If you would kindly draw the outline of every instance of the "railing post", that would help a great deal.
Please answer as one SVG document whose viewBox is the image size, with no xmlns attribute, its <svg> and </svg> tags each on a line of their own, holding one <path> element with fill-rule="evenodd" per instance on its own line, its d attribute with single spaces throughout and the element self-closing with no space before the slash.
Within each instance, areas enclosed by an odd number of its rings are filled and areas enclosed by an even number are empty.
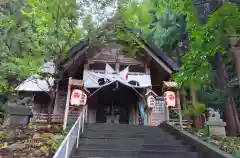
<svg viewBox="0 0 240 158">
<path fill-rule="evenodd" d="M 84 125 L 85 119 L 85 108 L 84 110 L 82 120 L 82 131 L 80 132 L 83 132 Z"/>
<path fill-rule="evenodd" d="M 88 106 L 87 104 L 85 109 L 86 109 L 85 113 L 86 112 L 85 118 L 86 116 L 86 123 L 88 120 Z"/>
<path fill-rule="evenodd" d="M 78 127 L 77 141 L 76 148 L 80 147 L 79 146 L 79 140 L 81 129 L 81 122 L 82 124 L 81 119 L 78 120 L 79 123 L 77 124 L 79 124 Z"/>
<path fill-rule="evenodd" d="M 69 138 L 67 141 L 65 156 L 63 157 L 68 158 L 68 154 L 69 144 Z"/>
<path fill-rule="evenodd" d="M 76 140 L 76 148 L 79 148 L 79 142 L 82 131 L 83 133 L 84 127 L 85 118 L 87 115 L 87 110 L 85 106 L 84 108 L 77 120 L 72 127 L 57 151 L 54 156 L 54 158 L 60 158 L 58 157 L 68 158 L 68 157 L 72 151 L 72 147 L 74 146 L 75 148 L 75 145 L 71 144 L 70 145 L 71 141 L 70 140 L 74 139 L 75 142 Z M 76 130 L 77 130 L 77 137 L 76 134 Z M 61 154 L 61 155 L 58 154 L 62 153 Z"/>
</svg>

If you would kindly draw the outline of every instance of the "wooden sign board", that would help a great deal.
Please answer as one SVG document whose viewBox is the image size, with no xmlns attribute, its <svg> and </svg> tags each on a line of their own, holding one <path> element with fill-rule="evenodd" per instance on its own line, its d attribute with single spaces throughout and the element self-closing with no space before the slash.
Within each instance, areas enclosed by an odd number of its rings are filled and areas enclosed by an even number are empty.
<svg viewBox="0 0 240 158">
<path fill-rule="evenodd" d="M 81 87 L 83 87 L 83 82 L 84 81 L 80 80 L 69 78 L 69 85 Z"/>
<path fill-rule="evenodd" d="M 149 108 L 154 108 L 156 104 L 156 100 L 154 96 L 150 95 L 147 97 L 147 104 Z"/>
</svg>

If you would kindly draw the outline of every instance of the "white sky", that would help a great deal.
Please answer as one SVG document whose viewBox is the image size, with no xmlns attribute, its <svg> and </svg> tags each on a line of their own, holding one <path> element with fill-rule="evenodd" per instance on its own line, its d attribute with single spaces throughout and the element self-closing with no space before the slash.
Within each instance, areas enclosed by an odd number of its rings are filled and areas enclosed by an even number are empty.
<svg viewBox="0 0 240 158">
<path fill-rule="evenodd" d="M 99 25 L 106 21 L 107 19 L 112 17 L 115 13 L 117 6 L 117 0 L 112 0 L 112 1 L 110 5 L 111 6 L 107 6 L 103 8 L 101 8 L 99 7 L 101 6 L 96 3 L 90 1 L 92 0 L 89 0 L 87 5 L 86 3 L 85 6 L 84 6 L 80 8 L 84 10 L 78 11 L 83 13 L 86 15 L 82 15 L 84 16 L 90 15 L 91 18 L 94 23 L 96 23 L 96 25 Z M 81 16 L 80 15 L 79 23 L 80 27 L 82 24 L 82 16 Z M 77 3 L 81 3 L 82 0 L 77 0 Z"/>
</svg>

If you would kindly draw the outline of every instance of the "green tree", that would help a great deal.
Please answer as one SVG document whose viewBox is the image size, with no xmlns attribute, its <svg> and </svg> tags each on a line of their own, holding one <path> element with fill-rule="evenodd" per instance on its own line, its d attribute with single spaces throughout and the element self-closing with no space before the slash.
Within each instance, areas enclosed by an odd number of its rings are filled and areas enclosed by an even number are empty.
<svg viewBox="0 0 240 158">
<path fill-rule="evenodd" d="M 0 37 L 1 44 L 0 48 L 1 52 L 0 77 L 0 90 L 5 91 L 9 89 L 9 85 L 8 82 L 10 77 L 19 78 L 25 78 L 37 74 L 44 76 L 41 74 L 41 67 L 44 62 L 53 60 L 54 61 L 61 56 L 65 55 L 70 47 L 79 40 L 82 35 L 82 31 L 78 26 L 78 18 L 77 5 L 74 0 L 68 0 L 63 3 L 59 0 L 49 0 L 45 1 L 37 0 L 14 0 L 8 1 L 1 5 L 0 11 L 1 39 Z"/>
<path fill-rule="evenodd" d="M 185 42 L 187 38 L 187 34 L 185 16 L 173 13 L 172 11 L 165 9 L 161 17 L 157 17 L 156 15 L 156 11 L 153 10 L 153 21 L 149 28 L 150 32 L 149 34 L 153 39 L 155 44 L 166 53 L 174 59 L 178 58 L 180 61 L 180 56 L 183 55 L 185 50 L 186 50 L 186 46 Z"/>
<path fill-rule="evenodd" d="M 212 3 L 199 8 L 196 8 L 198 1 L 194 2 L 190 0 L 180 0 L 168 1 L 156 0 L 154 1 L 149 1 L 135 2 L 131 3 L 124 8 L 124 22 L 130 27 L 139 28 L 144 33 L 148 32 L 149 24 L 157 18 L 152 19 L 150 10 L 155 9 L 155 17 L 164 19 L 166 9 L 169 10 L 175 14 L 185 16 L 189 41 L 188 44 L 188 51 L 181 59 L 182 64 L 178 72 L 172 77 L 181 85 L 189 85 L 194 86 L 193 88 L 199 91 L 204 87 L 212 84 L 216 88 L 222 90 L 221 97 L 223 98 L 224 106 L 225 118 L 231 135 L 239 131 L 238 124 L 238 119 L 236 115 L 236 106 L 232 94 L 225 90 L 230 81 L 228 77 L 227 70 L 224 59 L 221 54 L 228 53 L 227 43 L 228 35 L 237 34 L 237 30 L 239 29 L 239 9 L 237 5 L 232 3 L 226 3 L 219 7 L 219 3 Z M 171 27 L 164 27 L 164 23 L 157 27 L 156 26 L 155 35 L 155 42 L 161 41 L 157 44 L 163 49 L 165 49 L 163 43 L 171 50 L 171 42 L 163 39 L 171 38 Z M 168 21 L 171 21 L 171 17 L 168 17 Z M 142 15 L 147 18 L 142 19 Z M 210 10 L 207 6 L 211 6 Z M 165 32 L 169 33 L 167 36 Z"/>
</svg>

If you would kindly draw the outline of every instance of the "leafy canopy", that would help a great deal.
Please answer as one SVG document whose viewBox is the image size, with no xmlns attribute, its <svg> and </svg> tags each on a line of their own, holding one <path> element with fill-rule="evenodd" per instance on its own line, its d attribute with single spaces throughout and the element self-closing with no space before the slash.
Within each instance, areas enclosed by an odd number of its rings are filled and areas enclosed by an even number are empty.
<svg viewBox="0 0 240 158">
<path fill-rule="evenodd" d="M 32 75 L 37 74 L 41 71 L 41 67 L 44 62 L 57 59 L 55 58 L 57 57 L 65 55 L 67 51 L 74 43 L 78 42 L 80 38 L 83 34 L 81 29 L 78 26 L 78 18 L 77 5 L 75 0 L 66 0 L 63 4 L 61 0 L 48 0 L 44 1 L 40 0 L 12 0 L 0 5 L 0 19 L 1 35 L 0 42 L 1 40 L 0 51 L 1 51 L 0 58 L 0 91 L 4 91 L 8 89 L 9 85 L 8 83 L 10 79 L 20 78 L 24 78 Z"/>
</svg>

